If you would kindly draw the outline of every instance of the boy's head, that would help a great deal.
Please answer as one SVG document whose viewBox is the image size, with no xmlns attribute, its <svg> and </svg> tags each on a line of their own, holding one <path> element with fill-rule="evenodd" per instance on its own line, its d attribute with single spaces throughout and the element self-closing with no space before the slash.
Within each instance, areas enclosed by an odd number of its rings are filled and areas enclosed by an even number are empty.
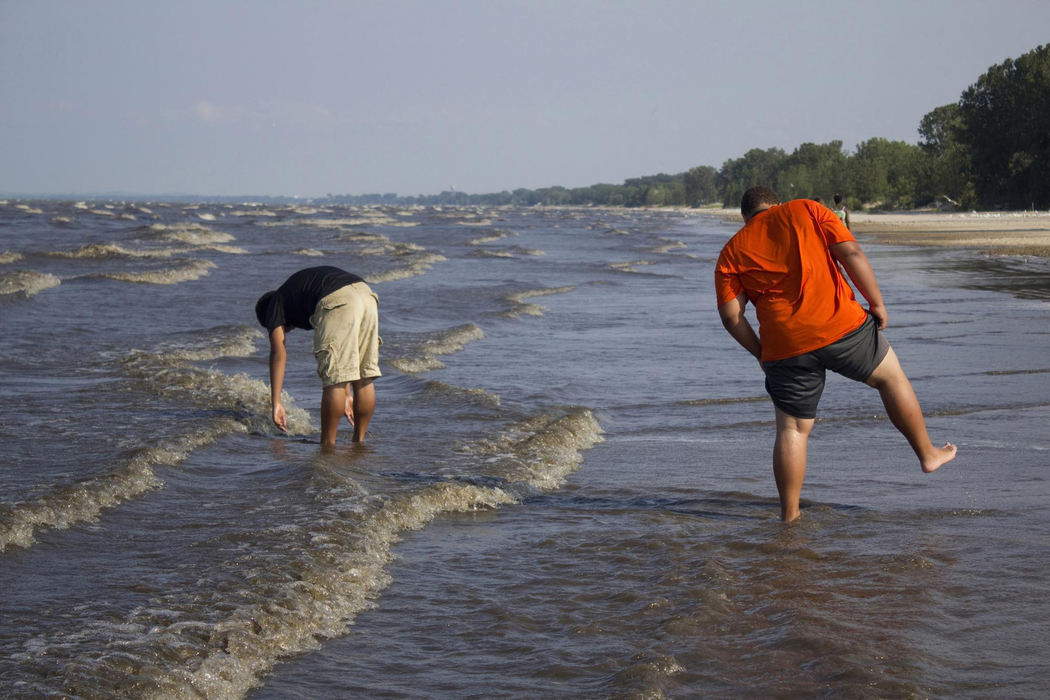
<svg viewBox="0 0 1050 700">
<path fill-rule="evenodd" d="M 258 300 L 255 306 L 255 313 L 259 324 L 265 327 L 270 304 L 276 290 L 275 290 L 264 293 Z"/>
<path fill-rule="evenodd" d="M 745 221 L 749 220 L 754 214 L 764 209 L 781 203 L 779 197 L 771 188 L 764 186 L 754 186 L 746 190 L 741 200 L 741 214 Z"/>
</svg>

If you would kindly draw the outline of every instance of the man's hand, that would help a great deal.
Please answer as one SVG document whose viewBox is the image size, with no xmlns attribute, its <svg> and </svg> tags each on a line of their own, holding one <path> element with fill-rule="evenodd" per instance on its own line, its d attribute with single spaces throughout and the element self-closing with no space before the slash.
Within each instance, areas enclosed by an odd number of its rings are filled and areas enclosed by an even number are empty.
<svg viewBox="0 0 1050 700">
<path fill-rule="evenodd" d="M 287 433 L 287 420 L 285 408 L 280 402 L 276 402 L 273 406 L 272 419 L 277 428 L 278 428 L 283 432 Z"/>
<path fill-rule="evenodd" d="M 885 330 L 888 320 L 888 313 L 884 305 L 869 305 L 869 313 L 873 316 L 877 323 L 878 330 Z"/>
</svg>

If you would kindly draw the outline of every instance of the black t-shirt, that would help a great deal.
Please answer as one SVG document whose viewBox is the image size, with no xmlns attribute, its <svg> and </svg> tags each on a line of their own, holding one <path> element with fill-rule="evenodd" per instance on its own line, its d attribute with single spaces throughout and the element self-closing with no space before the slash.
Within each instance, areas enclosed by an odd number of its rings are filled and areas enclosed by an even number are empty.
<svg viewBox="0 0 1050 700">
<path fill-rule="evenodd" d="M 332 266 L 319 266 L 303 269 L 293 274 L 277 289 L 271 300 L 265 316 L 265 326 L 269 332 L 279 326 L 286 325 L 304 329 L 311 329 L 310 318 L 313 314 L 319 301 L 329 294 L 351 284 L 364 281 L 361 277 Z"/>
</svg>

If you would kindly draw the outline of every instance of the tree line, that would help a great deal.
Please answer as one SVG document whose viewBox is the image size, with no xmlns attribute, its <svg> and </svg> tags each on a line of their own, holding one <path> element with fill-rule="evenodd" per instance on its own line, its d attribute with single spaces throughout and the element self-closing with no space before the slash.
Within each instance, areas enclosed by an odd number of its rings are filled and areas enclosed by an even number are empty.
<svg viewBox="0 0 1050 700">
<path fill-rule="evenodd" d="M 475 194 L 452 191 L 414 197 L 386 194 L 328 196 L 326 202 L 359 204 L 481 205 L 674 206 L 696 207 L 713 204 L 736 207 L 744 190 L 757 183 L 772 186 L 784 199 L 819 198 L 829 202 L 835 193 L 842 193 L 851 208 L 907 209 L 929 206 L 994 209 L 1050 208 L 1050 43 L 991 67 L 952 104 L 942 105 L 924 116 L 920 123 L 918 145 L 872 137 L 848 153 L 837 139 L 824 144 L 804 143 L 789 153 L 779 148 L 753 149 L 717 168 L 703 164 L 680 174 L 661 174 L 629 179 L 620 184 L 598 184 L 578 188 L 553 187 Z"/>
</svg>

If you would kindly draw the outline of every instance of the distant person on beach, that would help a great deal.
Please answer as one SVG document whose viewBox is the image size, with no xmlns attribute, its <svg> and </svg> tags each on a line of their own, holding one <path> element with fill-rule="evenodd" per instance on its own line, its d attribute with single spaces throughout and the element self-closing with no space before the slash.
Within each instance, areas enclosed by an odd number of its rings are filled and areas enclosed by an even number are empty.
<svg viewBox="0 0 1050 700">
<path fill-rule="evenodd" d="M 293 274 L 276 290 L 268 292 L 257 301 L 255 311 L 259 323 L 268 330 L 270 348 L 269 367 L 273 423 L 281 430 L 287 432 L 287 417 L 281 398 L 286 365 L 285 335 L 294 328 L 314 329 L 313 352 L 317 361 L 317 371 L 323 386 L 321 408 L 321 444 L 325 447 L 334 447 L 338 427 L 344 414 L 353 428 L 353 442 L 364 442 L 368 426 L 375 409 L 375 392 L 373 380 L 381 375 L 379 368 L 378 299 L 362 278 L 335 267 L 320 266 L 303 269 Z"/>
<path fill-rule="evenodd" d="M 870 262 L 851 233 L 831 210 L 810 200 L 796 200 L 785 203 L 768 187 L 752 187 L 742 196 L 741 211 L 745 224 L 723 247 L 714 272 L 719 314 L 728 333 L 760 362 L 766 376 L 766 388 L 775 406 L 776 426 L 773 466 L 784 522 L 798 518 L 800 494 L 805 473 L 808 438 L 814 424 L 827 368 L 877 389 L 893 425 L 906 437 L 926 474 L 955 458 L 957 448 L 949 442 L 938 448 L 931 443 L 917 397 L 894 352 L 881 332 L 887 324 L 887 312 Z M 869 304 L 865 312 L 839 269 L 840 264 Z M 744 313 L 747 302 L 754 303 L 760 331 L 757 335 Z"/>
<path fill-rule="evenodd" d="M 846 228 L 851 230 L 850 217 L 848 208 L 844 202 L 841 194 L 836 194 L 833 196 L 834 204 L 834 212 L 844 224 Z"/>
</svg>

